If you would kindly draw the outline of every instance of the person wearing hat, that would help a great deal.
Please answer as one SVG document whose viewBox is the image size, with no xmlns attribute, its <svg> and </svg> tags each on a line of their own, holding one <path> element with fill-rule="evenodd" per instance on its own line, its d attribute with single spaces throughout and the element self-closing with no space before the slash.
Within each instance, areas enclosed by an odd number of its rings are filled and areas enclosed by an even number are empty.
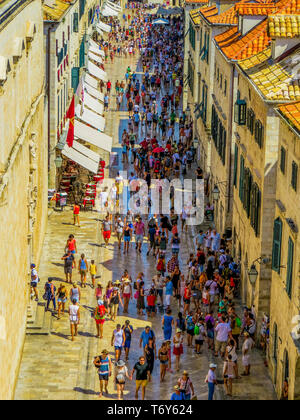
<svg viewBox="0 0 300 420">
<path fill-rule="evenodd" d="M 217 381 L 215 371 L 217 367 L 217 365 L 213 363 L 212 362 L 209 366 L 209 370 L 208 374 L 206 378 L 206 382 L 208 385 L 208 399 L 209 401 L 213 400 L 214 393 L 215 389 L 216 384 L 217 386 Z"/>
<path fill-rule="evenodd" d="M 191 396 L 194 395 L 194 388 L 191 380 L 187 371 L 185 369 L 182 374 L 182 377 L 178 379 L 178 384 L 179 388 L 184 400 L 191 400 Z"/>
<path fill-rule="evenodd" d="M 122 299 L 120 295 L 120 291 L 118 287 L 114 287 L 110 299 L 110 312 L 111 320 L 114 321 L 115 321 L 116 318 L 118 313 L 119 304 L 121 303 L 121 305 L 124 309 L 124 307 Z M 115 283 L 115 286 L 121 283 L 119 281 L 118 279 Z"/>
<path fill-rule="evenodd" d="M 108 380 L 112 373 L 112 364 L 110 356 L 109 357 L 108 352 L 106 349 L 102 350 L 101 355 L 94 358 L 94 364 L 95 366 L 98 370 L 99 379 L 100 383 L 100 390 L 99 397 L 101 398 L 103 394 L 103 390 L 105 387 L 105 391 L 107 395 L 108 393 Z"/>
<path fill-rule="evenodd" d="M 118 396 L 118 400 L 121 400 L 123 397 L 126 379 L 126 378 L 131 379 L 128 373 L 128 370 L 123 360 L 119 360 L 116 364 L 115 375 L 115 380 Z"/>
<path fill-rule="evenodd" d="M 37 286 L 40 280 L 36 269 L 36 265 L 32 263 L 31 266 L 31 297 L 35 296 L 35 300 L 37 301 L 39 300 Z"/>
<path fill-rule="evenodd" d="M 125 278 L 125 279 L 122 284 L 121 290 L 122 292 L 122 296 L 124 300 L 124 308 L 123 313 L 128 313 L 128 308 L 130 300 L 132 297 L 132 289 L 131 282 L 129 278 Z"/>
<path fill-rule="evenodd" d="M 175 336 L 173 338 L 173 345 L 174 343 L 173 353 L 176 357 L 176 369 L 177 373 L 179 371 L 180 361 L 181 354 L 183 354 L 183 339 L 182 332 L 180 328 L 178 328 L 177 327 Z"/>
<path fill-rule="evenodd" d="M 182 394 L 178 385 L 177 385 L 175 386 L 174 387 L 174 391 L 176 391 L 172 393 L 171 398 L 170 400 L 173 401 L 179 400 L 183 400 L 184 399 Z"/>
</svg>

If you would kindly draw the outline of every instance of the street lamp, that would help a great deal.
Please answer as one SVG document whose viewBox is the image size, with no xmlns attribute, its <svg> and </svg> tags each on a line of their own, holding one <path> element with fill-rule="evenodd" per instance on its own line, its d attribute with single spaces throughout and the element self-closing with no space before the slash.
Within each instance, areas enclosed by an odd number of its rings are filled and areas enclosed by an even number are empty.
<svg viewBox="0 0 300 420">
<path fill-rule="evenodd" d="M 215 185 L 213 190 L 212 192 L 212 196 L 214 201 L 218 201 L 220 196 L 220 191 L 217 185 Z"/>
<path fill-rule="evenodd" d="M 57 156 L 54 160 L 54 161 L 56 168 L 61 168 L 63 160 L 61 156 Z"/>
<path fill-rule="evenodd" d="M 258 272 L 254 263 L 251 266 L 249 271 L 248 272 L 249 280 L 252 286 L 254 287 L 256 283 L 258 275 Z"/>
</svg>

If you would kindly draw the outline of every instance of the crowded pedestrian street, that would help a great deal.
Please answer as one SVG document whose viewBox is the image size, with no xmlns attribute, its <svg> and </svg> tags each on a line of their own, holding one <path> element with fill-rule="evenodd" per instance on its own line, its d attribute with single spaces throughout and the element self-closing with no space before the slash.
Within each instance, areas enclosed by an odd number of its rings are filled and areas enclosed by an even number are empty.
<svg viewBox="0 0 300 420">
<path fill-rule="evenodd" d="M 193 147 L 193 122 L 183 109 L 184 21 L 181 13 L 170 17 L 170 25 L 154 24 L 157 15 L 149 15 L 147 9 L 139 8 L 126 10 L 126 19 L 120 17 L 111 22 L 113 31 L 97 40 L 105 55 L 104 69 L 110 79 L 101 87 L 104 97 L 105 132 L 114 139 L 109 163 L 105 168 L 105 179 L 111 180 L 110 188 L 103 180 L 95 183 L 95 204 L 91 210 L 84 209 L 77 203 L 66 205 L 62 211 L 53 205 L 48 208 L 48 224 L 38 270 L 32 265 L 32 298 L 19 374 L 16 382 L 15 399 L 58 400 L 192 400 L 275 400 L 276 396 L 263 351 L 256 345 L 261 335 L 254 312 L 242 304 L 239 286 L 240 272 L 239 261 L 231 255 L 231 242 L 215 228 L 213 207 L 210 203 L 207 184 Z M 151 200 L 146 192 L 148 215 L 141 210 L 141 194 L 135 210 L 123 212 L 120 206 L 124 192 L 130 190 L 126 204 L 133 192 L 139 192 L 143 181 L 149 186 L 164 179 L 196 179 L 204 182 L 204 219 L 201 224 L 189 225 L 189 210 L 183 206 L 179 215 L 174 213 L 172 197 L 168 197 L 170 212 L 166 214 L 153 214 Z M 130 34 L 130 42 L 125 41 L 127 29 Z"/>
</svg>

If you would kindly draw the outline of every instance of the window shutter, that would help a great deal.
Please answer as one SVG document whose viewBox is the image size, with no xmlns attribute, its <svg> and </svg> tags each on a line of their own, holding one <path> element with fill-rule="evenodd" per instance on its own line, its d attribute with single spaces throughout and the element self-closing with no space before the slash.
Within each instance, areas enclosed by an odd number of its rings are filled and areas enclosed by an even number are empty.
<svg viewBox="0 0 300 420">
<path fill-rule="evenodd" d="M 288 250 L 287 269 L 286 290 L 289 297 L 291 298 L 292 292 L 293 271 L 294 248 L 294 244 L 291 238 L 289 236 L 288 246 Z"/>
<path fill-rule="evenodd" d="M 237 185 L 237 174 L 238 158 L 238 148 L 237 144 L 235 144 L 235 148 L 234 165 L 234 170 L 233 183 L 236 188 Z"/>
<path fill-rule="evenodd" d="M 245 157 L 241 156 L 240 161 L 240 172 L 239 189 L 239 196 L 242 202 L 243 202 L 244 192 L 244 158 Z"/>
<path fill-rule="evenodd" d="M 283 175 L 284 173 L 285 175 L 286 161 L 286 151 L 284 147 L 281 147 L 280 162 L 280 169 Z"/>
<path fill-rule="evenodd" d="M 281 250 L 282 230 L 282 222 L 280 218 L 279 218 L 274 221 L 273 236 L 273 241 L 272 262 L 272 269 L 278 273 L 280 273 L 281 257 Z"/>
<path fill-rule="evenodd" d="M 76 11 L 73 16 L 73 32 L 78 33 L 78 14 Z"/>
<path fill-rule="evenodd" d="M 76 67 L 72 68 L 71 76 L 72 80 L 72 88 L 74 89 L 74 93 L 76 91 L 79 83 L 79 67 Z"/>
<path fill-rule="evenodd" d="M 293 160 L 292 167 L 292 175 L 291 184 L 294 190 L 297 191 L 297 186 L 298 170 L 298 166 Z"/>
<path fill-rule="evenodd" d="M 255 226 L 254 228 L 256 236 L 260 235 L 259 234 L 260 228 L 260 216 L 261 198 L 261 193 L 259 189 L 256 184 L 256 190 L 255 209 Z"/>
</svg>

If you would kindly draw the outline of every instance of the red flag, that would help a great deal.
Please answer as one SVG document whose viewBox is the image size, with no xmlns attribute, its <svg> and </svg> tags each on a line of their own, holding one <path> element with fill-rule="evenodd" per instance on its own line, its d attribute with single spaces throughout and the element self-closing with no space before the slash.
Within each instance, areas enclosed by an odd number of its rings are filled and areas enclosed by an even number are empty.
<svg viewBox="0 0 300 420">
<path fill-rule="evenodd" d="M 70 106 L 67 112 L 66 117 L 67 118 L 70 120 L 69 123 L 69 127 L 68 132 L 67 139 L 66 141 L 69 147 L 72 147 L 74 139 L 74 127 L 75 109 L 75 100 L 74 95 L 70 105 Z"/>
</svg>

